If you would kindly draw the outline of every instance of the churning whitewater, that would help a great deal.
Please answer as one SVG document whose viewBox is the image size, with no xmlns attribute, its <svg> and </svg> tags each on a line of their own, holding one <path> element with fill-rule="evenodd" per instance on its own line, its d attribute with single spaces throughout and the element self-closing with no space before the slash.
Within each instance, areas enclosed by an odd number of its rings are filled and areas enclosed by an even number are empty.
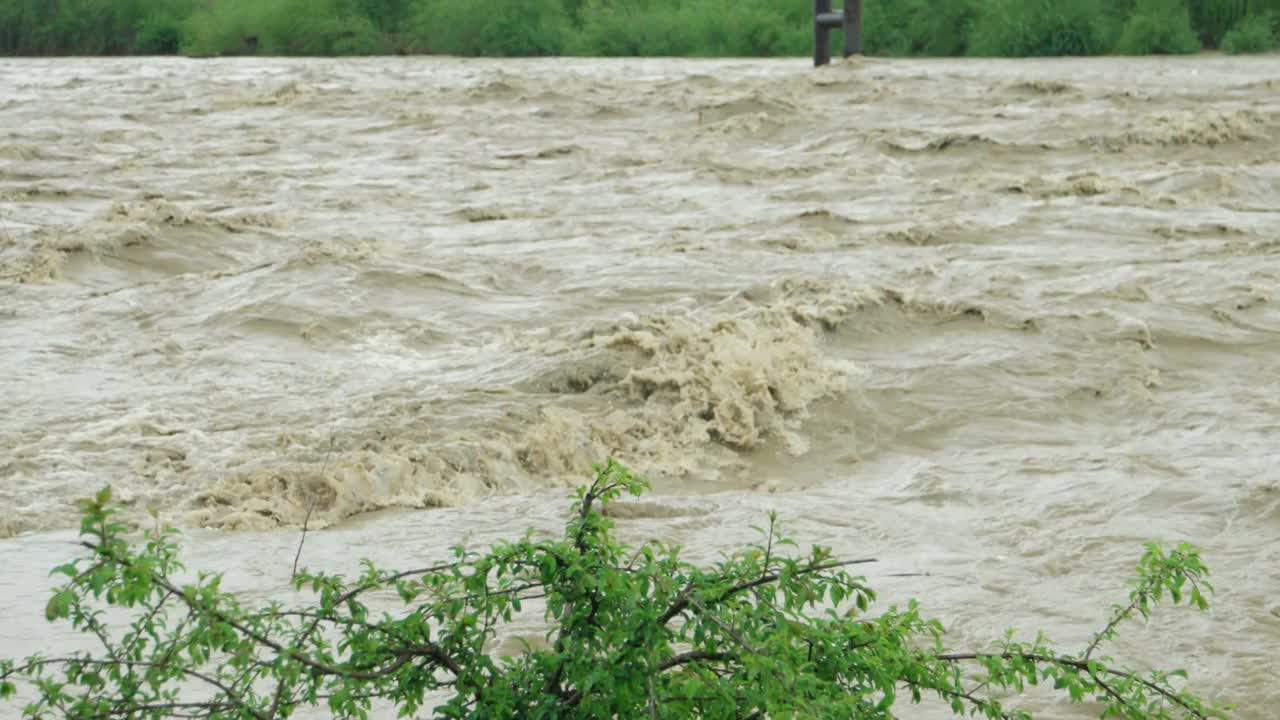
<svg viewBox="0 0 1280 720">
<path fill-rule="evenodd" d="M 109 482 L 140 519 L 150 507 L 187 532 L 191 565 L 221 569 L 252 597 L 285 599 L 296 530 L 310 513 L 309 563 L 347 571 L 363 555 L 406 567 L 468 536 L 480 543 L 559 524 L 567 492 L 610 454 L 653 479 L 656 494 L 619 512 L 622 534 L 680 541 L 705 560 L 749 538 L 765 512 L 776 508 L 798 540 L 884 560 L 869 576 L 889 602 L 917 596 L 955 631 L 952 643 L 981 643 L 1009 627 L 1044 628 L 1064 646 L 1086 637 L 1117 599 L 1146 539 L 1201 544 L 1220 591 L 1211 615 L 1172 613 L 1126 635 L 1139 662 L 1183 658 L 1205 694 L 1235 700 L 1242 718 L 1269 718 L 1280 701 L 1274 676 L 1280 616 L 1280 67 L 1273 58 L 1185 58 L 1033 60 L 856 60 L 813 71 L 805 61 L 343 59 L 190 61 L 176 58 L 0 61 L 0 483 L 1 590 L 0 643 L 11 654 L 47 647 L 60 636 L 38 623 L 48 569 L 68 558 L 77 500 Z"/>
</svg>

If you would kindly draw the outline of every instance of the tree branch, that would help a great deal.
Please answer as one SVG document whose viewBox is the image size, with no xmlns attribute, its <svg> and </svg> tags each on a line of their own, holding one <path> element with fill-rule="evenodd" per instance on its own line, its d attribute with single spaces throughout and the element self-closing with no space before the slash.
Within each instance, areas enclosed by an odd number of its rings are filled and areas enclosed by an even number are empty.
<svg viewBox="0 0 1280 720">
<path fill-rule="evenodd" d="M 355 671 L 314 660 L 290 647 L 286 647 L 248 627 L 222 612 L 215 609 L 201 607 L 161 575 L 153 574 L 148 578 L 151 583 L 178 596 L 193 612 L 205 614 L 225 624 L 258 643 L 315 671 L 328 675 L 370 680 L 386 676 L 401 668 L 414 656 L 446 657 L 442 649 L 432 644 L 420 645 L 421 648 L 435 648 L 430 652 L 421 652 L 399 657 L 389 666 L 380 671 L 371 672 Z M 108 550 L 87 542 L 81 542 L 84 546 L 120 565 L 132 567 L 130 563 L 114 556 Z"/>
<path fill-rule="evenodd" d="M 1088 661 L 1059 657 L 1037 653 L 948 653 L 932 656 L 937 660 L 951 662 L 971 660 L 996 659 L 1012 660 L 1016 658 L 1032 662 L 1054 664 L 1071 668 L 1078 671 L 1084 671 L 1097 681 L 1099 679 Z M 1154 691 L 1190 713 L 1193 717 L 1202 719 L 1206 717 L 1196 708 L 1190 705 L 1176 694 L 1171 692 L 1165 687 L 1129 672 L 1103 667 L 1104 673 L 1107 675 L 1137 682 Z M 1112 695 L 1125 702 L 1122 697 L 1109 690 Z"/>
<path fill-rule="evenodd" d="M 704 661 L 720 661 L 736 659 L 736 653 L 701 651 L 687 651 L 676 655 L 664 661 L 657 666 L 657 671 L 661 672 L 690 663 Z"/>
<path fill-rule="evenodd" d="M 655 622 L 659 625 L 665 625 L 690 606 L 694 582 L 690 581 L 668 608 Z M 708 604 L 718 604 L 743 591 L 777 581 L 781 576 L 777 573 L 771 573 L 755 579 L 739 583 L 727 589 L 717 598 L 710 600 Z M 860 564 L 879 562 L 874 558 L 852 560 L 827 563 L 804 568 L 797 572 L 796 576 L 802 576 L 833 569 Z"/>
</svg>

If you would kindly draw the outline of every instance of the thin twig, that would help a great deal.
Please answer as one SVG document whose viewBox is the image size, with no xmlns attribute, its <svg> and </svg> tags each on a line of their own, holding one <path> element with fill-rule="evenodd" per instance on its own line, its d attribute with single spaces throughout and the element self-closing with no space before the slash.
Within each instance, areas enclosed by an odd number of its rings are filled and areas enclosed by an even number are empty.
<svg viewBox="0 0 1280 720">
<path fill-rule="evenodd" d="M 313 494 L 311 498 L 302 528 L 300 541 L 295 556 L 291 573 L 291 578 L 296 578 L 298 565 L 308 529 L 309 520 L 311 516 L 317 501 L 317 496 Z M 329 448 L 322 464 L 319 476 L 322 482 L 330 459 L 334 450 L 334 445 L 335 437 L 331 430 Z"/>
<path fill-rule="evenodd" d="M 965 692 L 962 688 L 958 689 L 949 689 L 941 687 L 923 686 L 918 686 L 931 689 L 945 697 L 961 698 L 968 701 L 975 707 L 986 712 L 992 707 L 992 701 L 981 698 L 976 695 L 981 687 Z M 1002 720 L 1009 720 L 1012 716 L 1000 709 L 999 716 Z M 911 682 L 905 684 L 911 687 Z"/>
<path fill-rule="evenodd" d="M 736 630 L 725 623 L 713 613 L 708 610 L 703 604 L 695 600 L 691 602 L 692 606 L 703 613 L 703 616 L 717 626 L 739 645 L 750 653 L 758 656 L 767 657 L 768 654 L 754 647 L 740 634 Z"/>
<path fill-rule="evenodd" d="M 1129 605 L 1115 614 L 1103 630 L 1097 633 L 1088 647 L 1083 657 L 1086 664 L 1100 644 L 1112 636 L 1112 631 L 1133 612 L 1148 595 L 1150 591 L 1150 584 L 1140 588 L 1134 593 L 1134 597 Z"/>
</svg>

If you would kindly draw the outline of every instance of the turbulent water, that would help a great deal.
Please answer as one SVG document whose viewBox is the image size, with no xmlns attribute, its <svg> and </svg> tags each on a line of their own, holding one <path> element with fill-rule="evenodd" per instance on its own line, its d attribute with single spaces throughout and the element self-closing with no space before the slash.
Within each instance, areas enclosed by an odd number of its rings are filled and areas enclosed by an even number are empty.
<svg viewBox="0 0 1280 720">
<path fill-rule="evenodd" d="M 78 60 L 0 61 L 0 455 L 1 647 L 16 655 L 63 640 L 38 622 L 50 568 L 68 557 L 75 500 L 109 481 L 139 515 L 149 506 L 188 531 L 192 564 L 216 568 L 252 596 L 284 598 L 298 525 L 312 508 L 306 561 L 347 570 L 363 555 L 405 567 L 469 536 L 478 543 L 561 522 L 567 490 L 610 453 L 651 477 L 657 492 L 622 515 L 623 535 L 678 540 L 703 560 L 750 538 L 763 513 L 776 508 L 799 540 L 883 560 L 869 575 L 887 602 L 917 596 L 955 631 L 952 645 L 976 646 L 1009 627 L 1043 628 L 1067 647 L 1086 641 L 1124 585 L 1146 539 L 1200 543 L 1220 589 L 1212 614 L 1167 613 L 1146 630 L 1133 626 L 1119 654 L 1140 664 L 1180 659 L 1206 694 L 1238 703 L 1240 717 L 1269 718 L 1280 705 L 1280 444 L 1280 66 L 1273 57 L 1030 61 L 856 61 L 815 71 L 803 61 Z"/>
</svg>

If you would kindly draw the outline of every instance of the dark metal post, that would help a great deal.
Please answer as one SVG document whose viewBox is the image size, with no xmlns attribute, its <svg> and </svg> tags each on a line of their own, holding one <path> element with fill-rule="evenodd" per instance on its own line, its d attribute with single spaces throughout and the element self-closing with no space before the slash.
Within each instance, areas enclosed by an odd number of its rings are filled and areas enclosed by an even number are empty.
<svg viewBox="0 0 1280 720">
<path fill-rule="evenodd" d="M 843 55 L 847 57 L 862 53 L 861 30 L 862 0 L 844 0 Z"/>
<path fill-rule="evenodd" d="M 816 67 L 828 64 L 831 59 L 829 34 L 831 29 L 826 23 L 828 18 L 831 14 L 831 0 L 814 0 L 814 26 L 813 30 L 814 40 L 814 66 Z"/>
</svg>

